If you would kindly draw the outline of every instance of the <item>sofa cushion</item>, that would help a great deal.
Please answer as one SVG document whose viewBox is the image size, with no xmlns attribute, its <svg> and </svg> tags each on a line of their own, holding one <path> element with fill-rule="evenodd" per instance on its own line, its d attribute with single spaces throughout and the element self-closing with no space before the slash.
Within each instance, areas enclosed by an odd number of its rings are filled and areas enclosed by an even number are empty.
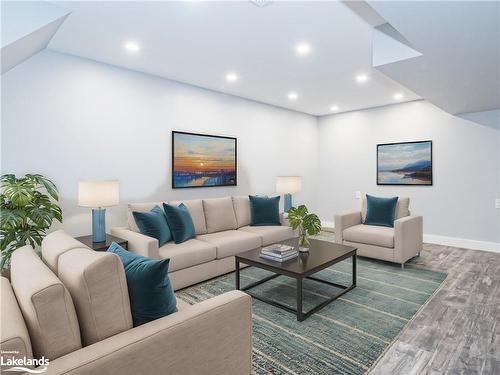
<svg viewBox="0 0 500 375">
<path fill-rule="evenodd" d="M 187 207 L 191 215 L 194 224 L 195 230 L 196 235 L 202 234 L 206 234 L 207 232 L 206 224 L 205 219 L 205 215 L 203 209 L 203 204 L 201 199 L 197 199 L 193 200 L 173 201 L 168 202 L 173 205 L 178 206 L 183 202 Z"/>
<path fill-rule="evenodd" d="M 139 229 L 134 219 L 133 212 L 148 212 L 156 206 L 162 207 L 163 202 L 146 202 L 142 203 L 129 203 L 127 207 L 127 220 L 129 229 L 135 232 L 139 232 Z"/>
<path fill-rule="evenodd" d="M 396 206 L 395 216 L 395 220 L 405 217 L 410 215 L 409 207 L 409 203 L 410 201 L 409 197 L 399 197 Z M 366 194 L 362 201 L 362 208 L 361 212 L 362 220 L 363 224 L 365 222 L 367 209 Z"/>
<path fill-rule="evenodd" d="M 171 314 L 177 311 L 176 306 L 176 299 L 168 275 L 169 259 L 155 260 L 127 251 L 117 244 L 113 242 L 107 251 L 117 254 L 120 258 L 125 270 L 130 301 L 133 323 L 134 327 L 138 326 Z"/>
<path fill-rule="evenodd" d="M 164 203 L 163 206 L 164 210 L 167 220 L 173 239 L 176 244 L 179 244 L 195 237 L 195 229 L 192 217 L 187 207 L 182 202 L 178 207 L 174 205 Z"/>
<path fill-rule="evenodd" d="M 251 220 L 250 203 L 248 196 L 233 196 L 232 199 L 238 228 L 250 225 Z"/>
<path fill-rule="evenodd" d="M 267 197 L 251 196 L 250 194 L 249 198 L 250 202 L 251 220 L 250 226 L 268 226 L 275 225 L 280 226 L 281 224 L 279 212 L 279 206 L 280 196 L 271 197 Z"/>
<path fill-rule="evenodd" d="M 31 343 L 26 325 L 9 281 L 6 277 L 1 277 L 1 296 L 2 300 L 0 305 L 1 311 L 1 316 L 0 344 L 2 351 L 2 356 L 4 361 L 12 359 L 20 359 L 24 357 L 31 360 L 33 357 Z M 3 365 L 1 366 L 2 374 L 5 369 L 13 366 Z"/>
<path fill-rule="evenodd" d="M 72 297 L 78 317 L 83 345 L 86 346 L 132 328 L 132 318 L 125 274 L 120 258 L 115 254 L 104 252 L 97 252 L 83 248 L 71 250 L 59 257 L 58 276 L 68 289 Z"/>
<path fill-rule="evenodd" d="M 228 230 L 230 231 L 225 231 L 198 236 L 197 239 L 211 244 L 217 247 L 217 259 L 220 259 L 235 255 L 242 252 L 258 248 L 261 246 L 261 241 L 260 237 L 254 234 L 247 232 L 236 230 Z"/>
<path fill-rule="evenodd" d="M 203 207 L 205 216 L 207 231 L 208 233 L 212 233 L 221 231 L 237 229 L 237 222 L 233 206 L 232 197 L 223 197 L 225 198 L 203 199 Z"/>
<path fill-rule="evenodd" d="M 347 241 L 361 243 L 390 248 L 394 248 L 394 228 L 378 226 L 360 224 L 348 228 L 343 231 L 343 239 Z"/>
<path fill-rule="evenodd" d="M 260 238 L 263 246 L 283 241 L 291 238 L 296 237 L 295 233 L 291 227 L 287 226 L 245 226 L 237 230 L 239 231 L 243 231 L 252 233 L 258 235 Z"/>
<path fill-rule="evenodd" d="M 12 255 L 11 268 L 11 277 L 12 287 L 14 291 L 28 329 L 35 358 L 45 357 L 52 360 L 74 351 L 82 347 L 77 317 L 70 293 L 63 284 L 56 276 L 42 261 L 29 245 L 16 250 Z"/>
<path fill-rule="evenodd" d="M 216 247 L 208 243 L 195 239 L 191 239 L 180 244 L 175 244 L 173 241 L 166 244 L 159 249 L 159 255 L 161 259 L 170 258 L 169 272 L 175 271 L 208 262 L 216 259 Z"/>
<path fill-rule="evenodd" d="M 367 212 L 364 224 L 371 225 L 390 227 L 394 227 L 395 214 L 396 206 L 398 199 L 398 197 L 385 198 L 372 196 L 367 194 L 366 196 L 367 202 Z"/>
<path fill-rule="evenodd" d="M 57 275 L 58 269 L 58 258 L 67 251 L 76 248 L 81 248 L 87 246 L 85 245 L 68 234 L 62 230 L 57 230 L 47 235 L 42 241 L 41 250 L 42 254 L 42 258 L 49 268 Z"/>
<path fill-rule="evenodd" d="M 133 211 L 133 215 L 136 223 L 140 231 L 140 233 L 150 237 L 157 238 L 160 247 L 172 239 L 172 235 L 168 224 L 166 215 L 164 209 L 159 207 L 160 206 L 156 206 L 148 212 L 143 212 Z"/>
</svg>

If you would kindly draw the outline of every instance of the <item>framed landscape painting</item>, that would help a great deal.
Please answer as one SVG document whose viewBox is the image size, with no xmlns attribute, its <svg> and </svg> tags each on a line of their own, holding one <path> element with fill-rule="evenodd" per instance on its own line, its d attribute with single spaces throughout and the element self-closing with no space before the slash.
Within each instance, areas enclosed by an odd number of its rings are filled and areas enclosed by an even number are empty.
<svg viewBox="0 0 500 375">
<path fill-rule="evenodd" d="M 432 185 L 433 181 L 432 158 L 432 141 L 419 141 L 417 142 L 411 142 L 384 144 L 377 145 L 377 185 Z"/>
<path fill-rule="evenodd" d="M 237 182 L 237 142 L 236 138 L 230 137 L 200 134 L 172 131 L 172 188 L 214 187 L 215 186 L 236 186 Z"/>
</svg>

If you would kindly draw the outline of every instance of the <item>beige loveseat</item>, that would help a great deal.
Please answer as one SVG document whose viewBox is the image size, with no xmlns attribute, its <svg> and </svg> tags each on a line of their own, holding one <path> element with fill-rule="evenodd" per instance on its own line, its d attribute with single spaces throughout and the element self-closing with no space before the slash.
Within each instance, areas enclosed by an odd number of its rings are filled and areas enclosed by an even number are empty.
<svg viewBox="0 0 500 375">
<path fill-rule="evenodd" d="M 196 374 L 249 374 L 251 370 L 252 340 L 251 324 L 251 297 L 239 291 L 231 291 L 191 306 L 177 299 L 178 312 L 137 327 L 133 328 L 126 278 L 121 261 L 116 254 L 92 251 L 60 230 L 46 237 L 42 245 L 43 262 L 29 245 L 13 252 L 11 267 L 11 280 L 1 277 L 1 343 L 3 364 L 2 372 L 11 367 L 9 361 L 25 357 L 29 360 L 44 358 L 50 361 L 45 374 L 115 374 L 119 375 Z M 37 370 L 43 370 L 43 364 Z"/>
<path fill-rule="evenodd" d="M 188 207 L 195 226 L 196 238 L 177 245 L 172 241 L 160 247 L 157 240 L 140 233 L 132 215 L 133 211 L 148 211 L 157 205 L 162 208 L 162 202 L 132 203 L 128 205 L 128 226 L 124 228 L 112 228 L 110 233 L 128 241 L 128 250 L 154 259 L 165 258 L 170 258 L 169 275 L 175 290 L 233 271 L 235 267 L 234 256 L 239 253 L 295 237 L 295 233 L 282 217 L 282 226 L 250 226 L 250 205 L 248 196 L 236 196 L 232 197 L 178 201 L 171 201 L 170 204 L 178 205 L 183 203 Z"/>
<path fill-rule="evenodd" d="M 357 247 L 358 249 L 357 254 L 361 256 L 373 258 L 398 263 L 404 268 L 404 263 L 419 254 L 422 248 L 423 236 L 423 221 L 422 216 L 411 216 L 409 209 L 409 198 L 399 198 L 396 207 L 394 226 L 393 228 L 380 226 L 367 225 L 363 224 L 366 216 L 366 196 L 362 204 L 362 210 L 360 211 L 335 216 L 335 241 L 339 243 Z"/>
</svg>

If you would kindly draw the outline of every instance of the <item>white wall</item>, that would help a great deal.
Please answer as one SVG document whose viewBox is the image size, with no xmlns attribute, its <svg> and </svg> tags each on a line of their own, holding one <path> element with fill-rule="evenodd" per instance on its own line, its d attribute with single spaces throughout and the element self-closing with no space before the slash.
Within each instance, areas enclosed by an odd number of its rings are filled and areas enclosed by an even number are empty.
<svg viewBox="0 0 500 375">
<path fill-rule="evenodd" d="M 318 200 L 320 217 L 332 219 L 335 213 L 350 211 L 360 207 L 360 200 L 355 199 L 355 190 L 382 196 L 409 196 L 411 200 L 410 208 L 414 214 L 424 215 L 424 234 L 500 243 L 500 210 L 494 208 L 495 198 L 500 198 L 500 131 L 449 115 L 426 101 L 413 102 L 323 117 L 319 119 L 320 170 L 318 178 L 319 188 Z M 433 166 L 434 186 L 376 186 L 376 144 L 414 140 L 433 140 Z"/>
<path fill-rule="evenodd" d="M 74 235 L 90 234 L 90 213 L 88 209 L 77 207 L 77 185 L 79 180 L 94 179 L 119 179 L 121 184 L 121 206 L 107 209 L 108 226 L 125 224 L 125 203 L 131 201 L 171 200 L 181 198 L 211 197 L 237 194 L 260 193 L 274 193 L 276 175 L 303 175 L 303 192 L 295 196 L 296 202 L 304 202 L 315 208 L 315 180 L 317 164 L 317 121 L 314 117 L 158 78 L 151 76 L 45 50 L 2 76 L 2 173 L 41 173 L 52 179 L 60 189 L 65 228 Z M 238 187 L 171 190 L 170 181 L 171 133 L 173 129 L 213 134 L 234 136 L 238 138 Z"/>
</svg>

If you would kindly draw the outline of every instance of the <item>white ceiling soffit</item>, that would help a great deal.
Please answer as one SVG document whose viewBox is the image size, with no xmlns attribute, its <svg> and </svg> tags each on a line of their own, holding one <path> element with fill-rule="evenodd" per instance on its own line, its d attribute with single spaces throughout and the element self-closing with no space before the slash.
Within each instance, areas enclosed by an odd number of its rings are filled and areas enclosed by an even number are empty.
<svg viewBox="0 0 500 375">
<path fill-rule="evenodd" d="M 401 2 L 379 1 L 367 1 L 370 6 L 393 27 L 409 41 L 414 49 L 422 53 L 420 56 L 376 66 L 383 73 L 439 107 L 452 114 L 487 111 L 500 108 L 500 2 L 485 2 L 461 1 L 451 2 L 407 1 Z"/>
<path fill-rule="evenodd" d="M 68 1 L 55 3 L 68 9 L 72 12 L 49 44 L 49 49 L 145 73 L 314 115 L 332 114 L 331 107 L 338 106 L 337 113 L 419 99 L 415 94 L 400 84 L 372 69 L 372 44 L 373 28 L 344 4 L 336 1 L 276 1 L 261 7 L 249 1 L 119 2 L 101 2 Z M 311 53 L 306 56 L 298 56 L 296 46 L 305 41 L 311 46 Z M 127 52 L 123 47 L 128 40 L 138 43 L 140 50 L 133 53 Z M 227 82 L 225 75 L 230 72 L 237 73 L 238 79 L 234 82 Z M 369 79 L 360 85 L 354 78 L 360 74 L 366 74 Z M 294 101 L 288 98 L 289 92 L 296 92 L 298 96 Z M 397 100 L 393 98 L 399 92 L 402 97 Z"/>
<path fill-rule="evenodd" d="M 68 11 L 59 7 L 46 2 L 1 1 L 1 72 L 2 74 L 46 47 L 49 42 L 66 18 L 69 13 Z"/>
<path fill-rule="evenodd" d="M 494 110 L 478 112 L 468 113 L 463 113 L 457 116 L 464 119 L 483 125 L 494 128 L 500 130 L 500 109 L 498 110 Z"/>
</svg>

